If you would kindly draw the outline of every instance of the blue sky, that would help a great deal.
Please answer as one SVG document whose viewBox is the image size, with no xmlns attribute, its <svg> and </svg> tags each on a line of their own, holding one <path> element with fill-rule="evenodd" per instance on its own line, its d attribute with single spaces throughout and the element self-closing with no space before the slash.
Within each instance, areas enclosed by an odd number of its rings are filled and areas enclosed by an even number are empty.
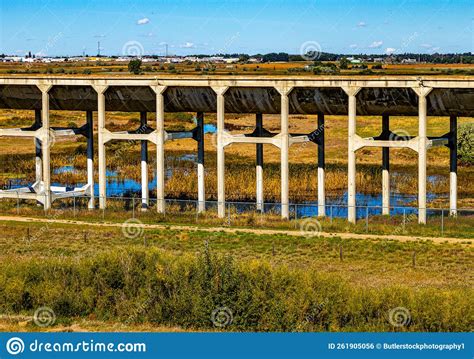
<svg viewBox="0 0 474 359">
<path fill-rule="evenodd" d="M 307 48 L 318 47 L 324 52 L 341 53 L 371 53 L 375 54 L 413 52 L 429 53 L 438 52 L 474 52 L 474 1 L 470 0 L 404 0 L 357 0 L 326 1 L 280 0 L 184 1 L 176 0 L 134 1 L 116 0 L 112 1 L 70 0 L 1 0 L 1 14 L 0 53 L 16 54 L 21 55 L 29 51 L 36 54 L 57 55 L 97 54 L 97 41 L 101 43 L 101 54 L 118 55 L 136 51 L 146 54 L 164 54 L 166 45 L 170 54 L 254 53 L 285 52 L 296 54 Z"/>
</svg>

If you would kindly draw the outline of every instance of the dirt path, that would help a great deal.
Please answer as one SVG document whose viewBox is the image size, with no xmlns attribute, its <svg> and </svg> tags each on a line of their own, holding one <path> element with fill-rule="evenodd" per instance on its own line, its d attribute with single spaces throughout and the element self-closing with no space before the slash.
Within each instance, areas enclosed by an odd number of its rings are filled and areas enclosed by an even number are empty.
<svg viewBox="0 0 474 359">
<path fill-rule="evenodd" d="M 435 243 L 441 244 L 446 242 L 451 243 L 461 243 L 468 246 L 474 246 L 474 243 L 468 239 L 445 237 L 431 237 L 413 236 L 391 235 L 362 234 L 342 233 L 332 233 L 320 232 L 316 234 L 315 232 L 305 232 L 297 230 L 282 230 L 264 229 L 242 228 L 216 227 L 205 227 L 182 225 L 147 224 L 142 224 L 144 229 L 164 229 L 194 231 L 215 232 L 237 233 L 236 232 L 268 235 L 275 234 L 281 234 L 299 237 L 306 236 L 321 237 L 325 238 L 338 237 L 344 239 L 382 239 L 402 241 L 405 242 L 410 241 L 429 240 Z M 104 222 L 99 223 L 71 220 L 31 218 L 27 217 L 5 216 L 0 216 L 0 222 L 10 221 L 21 222 L 47 223 L 73 225 L 107 227 L 122 227 L 124 223 Z"/>
</svg>

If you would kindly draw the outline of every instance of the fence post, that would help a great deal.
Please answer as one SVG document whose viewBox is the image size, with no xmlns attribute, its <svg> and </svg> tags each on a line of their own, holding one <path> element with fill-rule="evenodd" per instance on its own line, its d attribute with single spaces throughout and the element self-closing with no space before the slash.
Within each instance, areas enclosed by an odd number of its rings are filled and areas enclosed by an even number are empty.
<svg viewBox="0 0 474 359">
<path fill-rule="evenodd" d="M 334 222 L 333 221 L 333 207 L 331 204 L 330 209 L 330 223 Z"/>
<path fill-rule="evenodd" d="M 19 215 L 19 205 L 20 207 L 19 193 L 20 192 L 16 191 L 17 195 L 17 215 Z"/>
<path fill-rule="evenodd" d="M 368 225 L 369 227 L 369 208 L 367 204 L 366 209 L 366 232 L 367 234 L 369 230 Z"/>
<path fill-rule="evenodd" d="M 103 207 L 102 210 L 102 217 L 104 221 L 105 219 L 105 206 L 101 206 Z M 101 196 L 98 197 L 101 198 Z M 103 199 L 104 203 L 105 203 L 105 202 Z"/>
<path fill-rule="evenodd" d="M 403 211 L 403 223 L 402 221 L 403 231 L 407 230 L 406 229 L 406 209 L 404 206 Z"/>
<path fill-rule="evenodd" d="M 74 192 L 73 197 L 73 216 L 75 219 L 76 215 L 76 197 Z"/>
<path fill-rule="evenodd" d="M 132 196 L 132 218 L 135 218 L 135 197 Z"/>
<path fill-rule="evenodd" d="M 196 210 L 196 218 L 195 216 L 196 223 L 198 223 L 199 207 L 199 201 L 193 201 L 195 202 Z"/>
<path fill-rule="evenodd" d="M 441 234 L 444 235 L 444 208 L 442 208 L 441 213 L 442 214 L 441 217 Z"/>
</svg>

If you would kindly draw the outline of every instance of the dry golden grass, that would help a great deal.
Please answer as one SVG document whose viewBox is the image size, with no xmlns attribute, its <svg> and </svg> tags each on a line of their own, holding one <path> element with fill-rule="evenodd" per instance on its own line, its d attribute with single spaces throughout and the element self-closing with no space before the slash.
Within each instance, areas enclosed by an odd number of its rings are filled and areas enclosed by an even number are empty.
<svg viewBox="0 0 474 359">
<path fill-rule="evenodd" d="M 327 116 L 325 129 L 326 139 L 326 159 L 327 167 L 326 186 L 328 193 L 343 193 L 347 187 L 347 118 L 343 116 Z M 255 163 L 256 145 L 232 145 L 226 147 L 226 190 L 229 200 L 252 200 L 255 195 Z M 293 145 L 290 149 L 290 199 L 296 201 L 302 198 L 312 200 L 316 198 L 317 182 L 316 178 L 317 146 L 311 143 Z M 166 142 L 165 149 L 168 166 L 174 169 L 174 175 L 166 181 L 166 190 L 169 196 L 196 197 L 196 168 L 192 163 L 178 160 L 183 154 L 196 154 L 197 144 L 193 139 Z M 0 142 L 1 170 L 0 181 L 11 178 L 23 178 L 32 182 L 34 175 L 34 145 L 32 139 L 3 138 Z M 58 138 L 51 150 L 53 169 L 71 164 L 77 168 L 77 173 L 53 174 L 53 181 L 68 183 L 84 182 L 86 177 L 85 141 L 81 136 L 73 138 Z M 392 192 L 414 194 L 417 190 L 417 156 L 415 152 L 403 149 L 395 149 L 391 151 Z M 108 168 L 116 170 L 121 178 L 140 179 L 140 146 L 138 142 L 122 142 L 110 142 L 107 146 L 107 158 Z M 358 173 L 357 178 L 357 190 L 366 193 L 381 193 L 381 150 L 376 148 L 365 148 L 357 152 Z M 440 194 L 449 194 L 449 151 L 445 146 L 428 150 L 428 176 L 437 176 L 435 181 L 429 181 L 427 191 Z M 269 145 L 264 147 L 264 188 L 266 201 L 278 201 L 280 194 L 279 148 Z M 206 191 L 210 199 L 214 199 L 216 191 L 216 135 L 206 134 L 205 139 L 206 161 Z M 472 167 L 459 166 L 459 206 L 472 206 L 474 189 L 473 177 L 474 171 Z M 33 124 L 33 111 L 1 110 L 0 115 L 0 127 L 23 127 Z M 107 128 L 113 131 L 136 129 L 138 125 L 138 114 L 110 112 L 107 116 Z M 234 134 L 252 132 L 255 121 L 254 115 L 226 114 L 226 129 Z M 51 121 L 53 126 L 67 126 L 74 124 L 79 127 L 85 123 L 85 114 L 80 112 L 52 111 Z M 290 119 L 290 133 L 307 133 L 317 128 L 316 116 L 292 115 Z M 373 116 L 361 116 L 357 119 L 359 135 L 366 137 L 377 135 L 381 130 L 380 118 Z M 418 130 L 417 117 L 391 117 L 392 131 L 416 135 Z M 194 126 L 191 115 L 177 114 L 166 114 L 166 128 L 191 130 Z M 449 131 L 449 119 L 442 117 L 430 117 L 428 123 L 428 136 L 441 135 Z M 264 115 L 264 128 L 278 134 L 280 127 L 280 119 L 278 115 Z M 149 176 L 153 176 L 156 150 L 154 144 L 149 144 L 150 161 Z M 215 123 L 215 114 L 208 114 L 205 119 L 205 123 Z M 474 122 L 472 118 L 459 118 L 459 124 Z M 446 205 L 446 198 L 436 200 L 433 205 Z M 149 122 L 153 126 L 155 114 L 150 114 Z"/>
</svg>

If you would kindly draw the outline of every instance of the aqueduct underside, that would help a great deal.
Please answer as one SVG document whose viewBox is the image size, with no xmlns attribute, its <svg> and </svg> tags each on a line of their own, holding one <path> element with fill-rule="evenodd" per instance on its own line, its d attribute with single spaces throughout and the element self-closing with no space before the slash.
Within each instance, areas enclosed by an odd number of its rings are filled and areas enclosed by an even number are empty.
<svg viewBox="0 0 474 359">
<path fill-rule="evenodd" d="M 323 78 L 309 77 L 206 77 L 201 76 L 147 77 L 0 77 L 0 109 L 35 110 L 35 124 L 27 128 L 0 129 L 0 137 L 30 137 L 36 141 L 36 183 L 21 189 L 0 191 L 0 198 L 37 199 L 49 210 L 54 199 L 87 194 L 91 210 L 95 205 L 94 198 L 99 197 L 99 208 L 106 208 L 106 167 L 105 144 L 111 140 L 140 140 L 142 148 L 142 205 L 148 207 L 149 195 L 147 172 L 148 158 L 147 142 L 156 143 L 157 167 L 157 211 L 165 212 L 164 173 L 164 141 L 192 137 L 198 142 L 198 191 L 199 211 L 205 211 L 204 170 L 204 144 L 203 113 L 217 113 L 217 200 L 219 217 L 225 216 L 224 154 L 226 146 L 232 143 L 256 144 L 257 149 L 257 208 L 262 208 L 263 200 L 263 144 L 272 144 L 281 150 L 281 214 L 283 218 L 289 218 L 288 153 L 291 144 L 312 141 L 318 145 L 318 215 L 325 216 L 325 196 L 324 115 L 348 115 L 348 221 L 356 221 L 356 151 L 364 147 L 381 147 L 383 152 L 382 191 L 382 214 L 389 214 L 390 196 L 389 148 L 408 148 L 418 152 L 418 215 L 420 223 L 426 223 L 426 164 L 427 150 L 434 146 L 447 146 L 450 150 L 450 213 L 456 215 L 457 208 L 457 161 L 456 142 L 458 117 L 472 117 L 474 113 L 474 81 L 468 78 L 414 77 L 377 78 L 371 77 L 350 78 L 334 77 Z M 70 190 L 51 186 L 50 171 L 50 146 L 53 136 L 79 135 L 87 137 L 88 163 L 88 185 Z M 106 111 L 141 112 L 141 127 L 135 131 L 111 132 L 106 129 Z M 256 130 L 252 134 L 236 135 L 225 131 L 225 112 L 230 113 L 251 113 L 256 115 Z M 194 131 L 182 132 L 165 131 L 164 112 L 197 112 L 197 126 Z M 88 122 L 80 128 L 59 128 L 50 126 L 50 110 L 84 111 Z M 356 115 L 382 116 L 382 132 L 378 137 L 362 138 L 356 134 Z M 418 116 L 418 136 L 399 136 L 390 131 L 390 116 Z M 317 125 L 310 134 L 291 134 L 288 130 L 289 114 L 317 115 Z M 450 132 L 440 137 L 427 137 L 427 116 L 449 116 Z M 93 111 L 97 111 L 99 195 L 94 195 L 93 130 Z M 265 130 L 262 123 L 262 114 L 280 114 L 281 128 L 279 133 L 271 133 Z M 147 112 L 156 112 L 156 124 L 147 124 Z"/>
</svg>

